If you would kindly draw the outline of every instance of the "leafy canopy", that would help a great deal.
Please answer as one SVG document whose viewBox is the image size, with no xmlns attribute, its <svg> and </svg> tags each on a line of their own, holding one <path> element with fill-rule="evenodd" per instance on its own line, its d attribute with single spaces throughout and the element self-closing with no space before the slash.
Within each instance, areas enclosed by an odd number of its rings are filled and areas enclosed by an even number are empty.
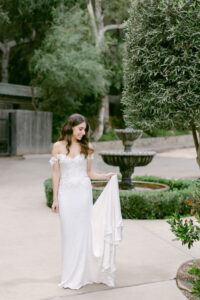
<svg viewBox="0 0 200 300">
<path fill-rule="evenodd" d="M 179 129 L 191 127 L 193 124 L 197 126 L 200 125 L 200 35 L 199 27 L 200 19 L 200 2 L 193 0 L 132 0 L 129 18 L 126 31 L 126 52 L 124 58 L 124 89 L 122 101 L 124 117 L 127 125 L 137 127 L 147 131 L 156 128 L 170 129 L 175 127 Z"/>
<path fill-rule="evenodd" d="M 50 110 L 54 112 L 54 117 L 63 121 L 68 115 L 75 111 L 84 111 L 84 98 L 92 99 L 98 103 L 98 100 L 105 95 L 108 84 L 107 78 L 108 72 L 100 62 L 100 58 L 96 51 L 94 38 L 92 30 L 90 26 L 89 17 L 86 10 L 83 10 L 76 6 L 69 10 L 62 5 L 53 10 L 53 24 L 49 32 L 44 40 L 41 48 L 36 51 L 31 64 L 31 68 L 33 75 L 33 84 L 42 87 L 43 102 L 42 107 Z M 94 112 L 91 109 L 91 114 Z"/>
<path fill-rule="evenodd" d="M 57 7 L 62 3 L 69 9 L 78 2 L 83 6 L 84 0 L 36 0 L 38 1 L 30 0 L 0 0 L 0 42 L 4 44 L 7 42 L 14 41 L 16 42 L 16 46 L 12 47 L 9 58 L 9 82 L 13 83 L 29 85 L 30 83 L 30 75 L 28 67 L 31 58 L 35 49 L 40 47 L 41 43 L 49 29 L 52 19 L 52 9 Z M 1 79 L 1 73 L 0 75 L 0 81 Z"/>
</svg>

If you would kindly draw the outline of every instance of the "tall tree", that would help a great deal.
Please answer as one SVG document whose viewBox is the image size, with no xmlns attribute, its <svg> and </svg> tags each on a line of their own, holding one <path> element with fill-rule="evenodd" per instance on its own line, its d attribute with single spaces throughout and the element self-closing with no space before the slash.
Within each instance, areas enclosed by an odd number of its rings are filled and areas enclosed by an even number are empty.
<svg viewBox="0 0 200 300">
<path fill-rule="evenodd" d="M 30 31 L 26 29 L 26 30 L 21 26 L 23 21 L 23 13 L 19 4 L 18 1 L 14 1 L 10 0 L 6 1 L 7 2 L 1 0 L 0 3 L 1 8 L 1 12 L 5 17 L 1 20 L 0 35 L 0 49 L 2 53 L 2 73 L 1 71 L 2 82 L 8 82 L 9 78 L 9 61 L 10 57 L 11 49 L 17 45 L 24 44 L 29 42 L 35 38 L 35 30 Z"/>
<path fill-rule="evenodd" d="M 100 56 L 102 49 L 102 45 L 104 41 L 106 32 L 124 28 L 125 27 L 125 23 L 124 19 L 126 15 L 124 8 L 124 1 L 119 1 L 113 0 L 109 2 L 101 0 L 89 0 L 88 5 L 88 11 L 90 16 L 96 43 L 96 48 Z M 102 136 L 104 128 L 105 123 L 109 124 L 108 123 L 109 118 L 108 101 L 108 95 L 102 98 L 101 104 L 98 115 L 98 123 L 96 129 L 93 134 L 94 141 L 96 141 Z M 108 23 L 112 21 L 115 23 Z M 121 14 L 119 13 L 124 12 Z M 121 7 L 121 12 L 120 10 Z"/>
<path fill-rule="evenodd" d="M 16 72 L 16 66 L 20 63 L 19 69 L 23 67 L 23 75 L 21 72 L 20 74 L 20 78 L 24 78 L 29 77 L 28 70 L 28 62 L 35 48 L 39 47 L 44 36 L 49 27 L 52 20 L 52 15 L 51 13 L 52 9 L 57 7 L 60 3 L 64 2 L 67 7 L 73 6 L 78 0 L 41 0 L 37 1 L 27 0 L 0 0 L 0 38 L 1 64 L 1 78 L 2 82 L 6 82 L 16 80 L 14 75 L 8 73 L 12 68 L 12 73 Z M 14 53 L 14 58 L 12 59 L 11 54 Z M 12 62 L 12 67 L 10 64 L 10 59 Z M 17 73 L 16 77 L 19 76 Z"/>
<path fill-rule="evenodd" d="M 90 0 L 40 0 L 36 1 L 28 0 L 0 0 L 1 7 L 0 12 L 1 19 L 0 22 L 0 62 L 2 69 L 0 73 L 0 81 L 24 84 L 30 84 L 30 74 L 28 66 L 35 49 L 39 48 L 52 23 L 52 10 L 62 4 L 68 9 L 72 7 L 77 3 L 85 10 Z M 122 45 L 123 35 L 122 30 L 117 30 L 127 17 L 127 0 L 112 0 L 108 2 L 104 0 L 91 1 L 94 17 L 94 23 L 97 27 L 97 33 L 101 38 L 95 37 L 95 44 L 98 44 L 97 51 L 102 64 L 111 72 L 109 77 L 110 83 L 110 88 L 107 93 L 121 93 L 122 85 Z M 108 129 L 107 122 L 109 118 L 108 101 L 108 97 L 104 97 L 101 102 L 101 106 L 99 110 L 99 115 L 102 121 L 97 128 L 97 140 L 101 135 L 104 128 Z M 100 7 L 101 13 L 98 12 Z M 93 34 L 95 32 L 93 26 Z M 99 22 L 99 17 L 102 21 Z"/>
<path fill-rule="evenodd" d="M 193 134 L 195 146 L 197 153 L 197 160 L 200 167 L 200 62 L 200 36 L 199 32 L 200 12 L 200 2 L 195 0 L 145 0 L 132 0 L 130 12 L 130 17 L 128 21 L 126 35 L 126 52 L 124 60 L 125 65 L 124 70 L 124 89 L 122 101 L 123 106 L 124 118 L 127 126 L 134 126 L 149 131 L 155 128 L 159 128 L 168 129 L 177 128 L 181 129 L 190 128 Z"/>
<path fill-rule="evenodd" d="M 98 107 L 98 99 L 104 96 L 108 85 L 107 76 L 107 72 L 101 62 L 95 46 L 94 36 L 91 29 L 89 17 L 82 9 L 76 6 L 69 10 L 63 4 L 53 11 L 53 24 L 49 32 L 44 40 L 41 48 L 36 51 L 31 64 L 34 79 L 33 84 L 40 86 L 42 90 L 43 99 L 42 108 L 51 109 L 54 113 L 54 121 L 55 135 L 57 134 L 57 130 L 66 117 L 74 111 L 84 112 L 85 108 L 85 99 L 92 99 Z M 91 109 L 90 116 L 95 112 Z"/>
</svg>

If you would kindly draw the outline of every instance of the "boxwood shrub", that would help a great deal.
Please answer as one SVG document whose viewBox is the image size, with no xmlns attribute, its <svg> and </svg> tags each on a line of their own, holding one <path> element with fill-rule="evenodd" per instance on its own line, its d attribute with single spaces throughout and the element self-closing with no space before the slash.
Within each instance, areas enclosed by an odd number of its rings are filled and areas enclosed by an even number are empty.
<svg viewBox="0 0 200 300">
<path fill-rule="evenodd" d="M 195 181 L 189 180 L 181 180 L 167 179 L 158 177 L 150 176 L 138 176 L 133 178 L 133 180 L 144 181 L 151 181 L 155 182 L 162 183 L 169 185 L 170 189 L 169 191 L 152 192 L 128 191 L 120 191 L 120 196 L 121 210 L 123 219 L 162 219 L 171 216 L 176 212 L 180 215 L 186 215 L 190 213 L 190 206 L 185 201 L 195 194 L 196 185 Z M 44 183 L 47 202 L 47 206 L 51 207 L 52 203 L 53 193 L 52 186 L 52 182 L 51 178 L 46 179 Z M 94 203 L 102 191 L 93 189 L 93 203 Z M 117 179 L 121 179 L 120 174 Z"/>
</svg>

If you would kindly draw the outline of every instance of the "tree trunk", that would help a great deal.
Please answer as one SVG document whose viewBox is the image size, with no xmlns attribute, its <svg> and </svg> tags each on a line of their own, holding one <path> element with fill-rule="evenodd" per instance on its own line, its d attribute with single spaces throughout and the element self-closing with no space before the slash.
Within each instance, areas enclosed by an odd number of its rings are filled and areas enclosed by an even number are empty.
<svg viewBox="0 0 200 300">
<path fill-rule="evenodd" d="M 197 162 L 200 168 L 200 127 L 198 127 L 197 130 L 199 137 L 198 147 L 197 152 Z"/>
<path fill-rule="evenodd" d="M 194 142 L 197 155 L 197 158 L 196 159 L 199 166 L 200 168 L 200 141 L 199 143 L 200 139 L 200 127 L 197 128 L 194 124 L 192 127 L 192 131 Z M 198 132 L 199 137 L 198 139 L 197 133 Z"/>
<path fill-rule="evenodd" d="M 32 36 L 30 39 L 25 38 L 24 40 L 22 37 L 18 43 L 14 40 L 9 40 L 11 41 L 4 40 L 4 42 L 0 42 L 0 49 L 2 52 L 2 82 L 7 83 L 8 83 L 9 71 L 9 59 L 11 48 L 12 48 L 18 44 L 18 45 L 28 43 L 31 41 L 33 41 L 35 38 L 36 33 L 34 29 L 33 31 Z"/>
<path fill-rule="evenodd" d="M 101 101 L 101 104 L 100 109 L 98 115 L 98 123 L 95 130 L 92 135 L 92 138 L 93 136 L 95 142 L 99 140 L 103 134 L 104 128 L 104 119 L 105 109 L 106 97 L 108 96 L 104 97 Z"/>
<path fill-rule="evenodd" d="M 108 95 L 104 98 L 106 98 L 105 101 L 105 105 L 104 120 L 104 126 L 105 132 L 109 132 L 112 128 L 112 125 L 111 127 L 109 116 L 110 116 L 109 109 L 109 97 Z"/>
<path fill-rule="evenodd" d="M 89 0 L 88 5 L 88 10 L 93 28 L 96 41 L 96 48 L 99 53 L 100 53 L 100 46 L 104 39 L 105 32 L 111 30 L 117 29 L 121 29 L 125 27 L 126 23 L 120 24 L 116 24 L 104 25 L 104 16 L 102 11 L 101 0 Z M 106 132 L 110 130 L 111 126 L 109 122 L 109 108 L 108 95 L 102 99 L 101 103 L 101 107 L 99 111 L 98 120 L 98 124 L 93 134 L 93 136 L 96 142 L 100 138 L 103 133 L 104 129 L 104 124 Z"/>
<path fill-rule="evenodd" d="M 2 82 L 7 83 L 8 83 L 8 70 L 9 64 L 10 48 L 7 44 L 4 44 L 4 50 L 2 52 Z"/>
</svg>

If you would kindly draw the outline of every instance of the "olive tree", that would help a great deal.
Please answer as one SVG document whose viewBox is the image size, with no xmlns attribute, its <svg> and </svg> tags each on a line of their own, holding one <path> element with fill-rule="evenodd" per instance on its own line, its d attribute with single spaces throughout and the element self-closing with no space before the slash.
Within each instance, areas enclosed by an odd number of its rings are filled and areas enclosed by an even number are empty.
<svg viewBox="0 0 200 300">
<path fill-rule="evenodd" d="M 200 133 L 200 33 L 199 29 L 200 17 L 200 2 L 195 0 L 132 0 L 129 17 L 126 30 L 126 46 L 124 58 L 124 88 L 122 100 L 124 118 L 127 126 L 134 126 L 148 132 L 156 128 L 169 129 L 191 129 L 197 153 L 197 160 L 200 167 L 200 145 L 199 141 Z"/>
</svg>

